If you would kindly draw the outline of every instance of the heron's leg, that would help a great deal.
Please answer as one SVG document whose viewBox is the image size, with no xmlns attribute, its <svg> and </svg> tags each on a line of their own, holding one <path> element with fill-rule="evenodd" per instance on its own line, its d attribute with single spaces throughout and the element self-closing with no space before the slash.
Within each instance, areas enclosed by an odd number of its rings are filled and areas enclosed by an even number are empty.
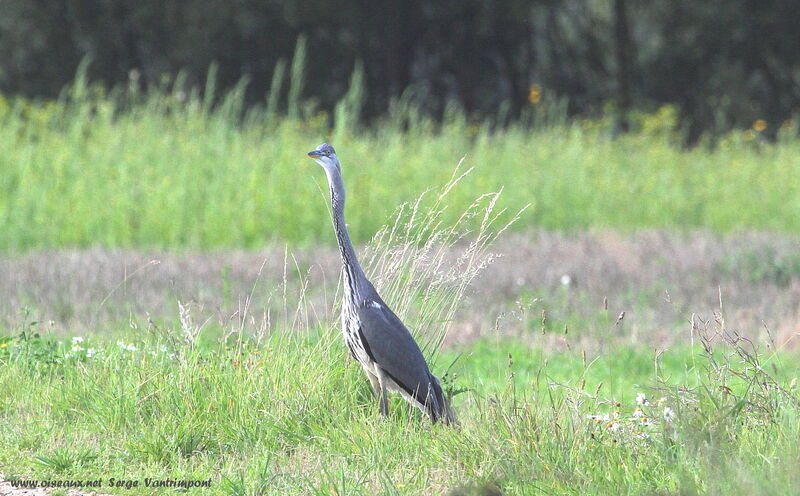
<svg viewBox="0 0 800 496">
<path fill-rule="evenodd" d="M 371 371 L 365 368 L 366 375 L 367 375 L 369 380 L 376 400 L 380 400 L 380 383 L 377 376 Z"/>
<path fill-rule="evenodd" d="M 385 381 L 385 375 L 382 369 L 376 364 L 374 366 L 375 372 L 379 386 L 380 394 L 379 398 L 380 408 L 381 415 L 386 416 L 388 415 L 388 399 L 386 386 Z"/>
</svg>

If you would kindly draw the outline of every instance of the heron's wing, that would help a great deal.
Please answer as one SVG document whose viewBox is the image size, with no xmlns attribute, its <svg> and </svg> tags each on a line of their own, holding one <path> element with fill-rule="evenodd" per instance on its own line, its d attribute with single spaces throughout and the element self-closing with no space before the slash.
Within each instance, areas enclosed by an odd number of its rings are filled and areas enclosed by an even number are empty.
<svg viewBox="0 0 800 496">
<path fill-rule="evenodd" d="M 436 379 L 430 374 L 427 365 L 419 347 L 401 320 L 382 302 L 370 301 L 358 308 L 358 315 L 361 323 L 360 332 L 366 351 L 395 383 L 422 404 L 435 402 L 435 405 L 428 405 L 437 411 L 442 403 L 436 390 L 428 392 Z"/>
</svg>

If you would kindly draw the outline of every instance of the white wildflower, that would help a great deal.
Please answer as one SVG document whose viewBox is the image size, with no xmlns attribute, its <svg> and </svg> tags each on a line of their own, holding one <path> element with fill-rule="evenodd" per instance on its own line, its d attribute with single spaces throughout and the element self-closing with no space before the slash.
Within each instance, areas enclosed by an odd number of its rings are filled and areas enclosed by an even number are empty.
<svg viewBox="0 0 800 496">
<path fill-rule="evenodd" d="M 96 349 L 94 348 L 90 348 L 86 349 L 86 354 L 87 358 L 92 358 L 96 353 Z"/>
<path fill-rule="evenodd" d="M 571 284 L 572 280 L 571 276 L 567 274 L 565 274 L 561 276 L 560 281 L 562 285 L 567 286 Z"/>
<path fill-rule="evenodd" d="M 84 342 L 84 338 L 81 336 L 74 336 L 72 339 L 72 344 L 76 344 Z"/>
<path fill-rule="evenodd" d="M 642 406 L 650 406 L 650 404 L 646 397 L 647 396 L 643 393 L 637 393 L 636 398 L 636 404 Z"/>
<path fill-rule="evenodd" d="M 133 344 L 127 344 L 122 341 L 117 341 L 116 344 L 123 349 L 128 351 L 133 352 L 137 350 L 136 346 Z"/>
<path fill-rule="evenodd" d="M 634 410 L 632 415 L 634 415 L 628 420 L 636 420 L 644 417 L 644 412 L 640 409 L 638 408 Z"/>
<path fill-rule="evenodd" d="M 636 434 L 636 437 L 640 439 L 647 439 L 650 437 L 649 434 L 648 434 L 644 432 L 640 432 Z"/>
<path fill-rule="evenodd" d="M 665 407 L 663 411 L 663 416 L 665 421 L 668 422 L 672 422 L 674 419 L 676 414 L 675 413 L 670 407 Z"/>
</svg>

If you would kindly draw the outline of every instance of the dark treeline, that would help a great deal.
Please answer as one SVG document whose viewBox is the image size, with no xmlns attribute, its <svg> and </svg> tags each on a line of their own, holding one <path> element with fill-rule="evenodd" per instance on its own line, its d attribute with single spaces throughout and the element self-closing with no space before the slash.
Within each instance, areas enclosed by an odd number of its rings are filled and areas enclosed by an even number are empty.
<svg viewBox="0 0 800 496">
<path fill-rule="evenodd" d="M 596 115 L 613 108 L 620 132 L 626 130 L 628 110 L 651 110 L 669 102 L 678 108 L 681 124 L 690 136 L 749 126 L 756 120 L 766 120 L 769 132 L 800 108 L 800 0 L 713 0 L 695 1 L 567 0 L 445 0 L 441 1 L 285 0 L 2 0 L 0 16 L 0 91 L 32 97 L 55 97 L 73 78 L 79 62 L 90 57 L 89 77 L 113 86 L 137 74 L 145 84 L 159 84 L 163 77 L 185 71 L 187 84 L 202 85 L 211 62 L 218 63 L 221 89 L 248 78 L 248 102 L 263 101 L 277 69 L 286 74 L 298 39 L 307 39 L 306 70 L 301 97 L 321 109 L 331 109 L 346 92 L 355 66 L 363 64 L 366 95 L 364 116 L 380 116 L 403 94 L 432 115 L 439 115 L 447 105 L 457 104 L 475 117 L 503 115 L 513 118 L 527 107 L 558 99 L 568 102 L 569 115 Z"/>
</svg>

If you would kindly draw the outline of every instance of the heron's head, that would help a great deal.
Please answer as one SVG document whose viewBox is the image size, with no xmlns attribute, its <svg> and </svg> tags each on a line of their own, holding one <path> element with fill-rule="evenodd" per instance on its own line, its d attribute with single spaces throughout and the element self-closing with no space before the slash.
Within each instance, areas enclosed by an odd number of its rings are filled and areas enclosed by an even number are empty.
<svg viewBox="0 0 800 496">
<path fill-rule="evenodd" d="M 314 150 L 310 151 L 307 155 L 310 157 L 325 169 L 333 168 L 337 168 L 339 164 L 334 148 L 330 145 L 326 143 L 323 143 Z"/>
</svg>

